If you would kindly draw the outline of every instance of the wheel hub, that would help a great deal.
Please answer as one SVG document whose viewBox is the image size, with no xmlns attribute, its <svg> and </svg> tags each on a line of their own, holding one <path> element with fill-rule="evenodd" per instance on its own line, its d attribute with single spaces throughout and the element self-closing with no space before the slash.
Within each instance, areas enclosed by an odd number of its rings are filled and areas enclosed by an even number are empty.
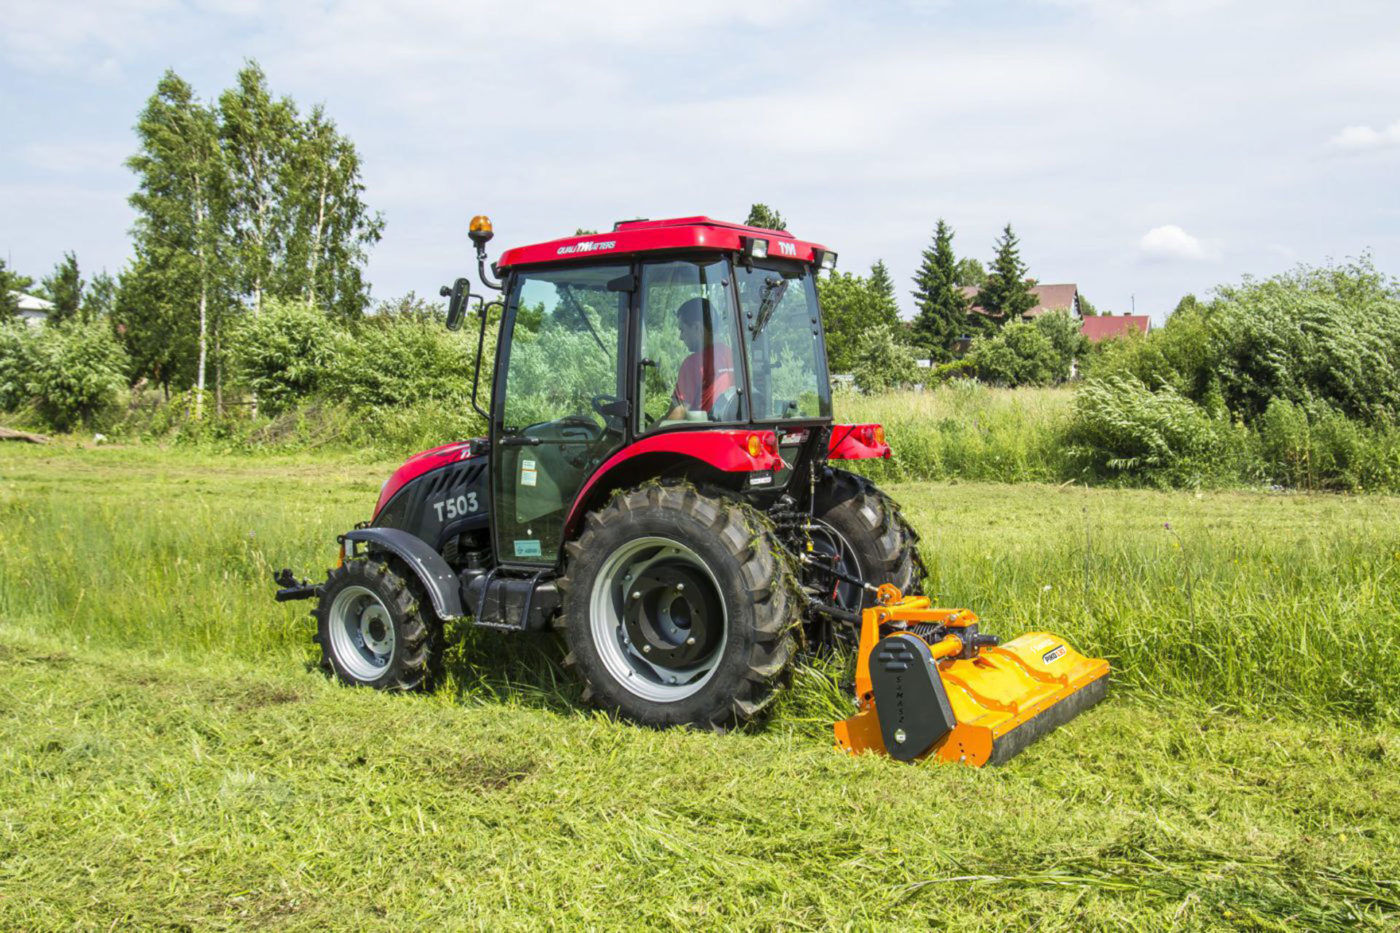
<svg viewBox="0 0 1400 933">
<path fill-rule="evenodd" d="M 376 655 L 387 655 L 393 646 L 389 620 L 386 611 L 377 603 L 373 603 L 362 611 L 360 619 L 359 630 L 365 646 Z"/>
<path fill-rule="evenodd" d="M 391 615 L 379 596 L 365 586 L 353 585 L 344 588 L 334 598 L 329 609 L 329 634 L 331 651 L 344 670 L 353 677 L 362 681 L 372 681 L 381 676 L 392 658 L 396 642 L 396 636 Z"/>
<path fill-rule="evenodd" d="M 686 667 L 707 656 L 718 642 L 722 629 L 721 615 L 716 594 L 696 569 L 675 561 L 663 561 L 652 565 L 634 579 L 627 594 L 623 621 L 628 638 L 651 662 L 672 668 Z"/>
</svg>

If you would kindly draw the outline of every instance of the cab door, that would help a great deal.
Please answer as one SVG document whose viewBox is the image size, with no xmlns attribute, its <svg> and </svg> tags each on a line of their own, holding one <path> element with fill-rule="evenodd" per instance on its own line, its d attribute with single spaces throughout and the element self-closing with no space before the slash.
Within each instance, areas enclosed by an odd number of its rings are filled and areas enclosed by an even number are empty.
<svg viewBox="0 0 1400 933">
<path fill-rule="evenodd" d="M 518 272 L 512 279 L 495 380 L 492 433 L 492 504 L 496 559 L 505 565 L 550 566 L 557 560 L 567 513 L 588 475 L 627 441 L 629 408 L 626 400 L 627 338 L 632 291 L 631 267 L 622 263 Z"/>
</svg>

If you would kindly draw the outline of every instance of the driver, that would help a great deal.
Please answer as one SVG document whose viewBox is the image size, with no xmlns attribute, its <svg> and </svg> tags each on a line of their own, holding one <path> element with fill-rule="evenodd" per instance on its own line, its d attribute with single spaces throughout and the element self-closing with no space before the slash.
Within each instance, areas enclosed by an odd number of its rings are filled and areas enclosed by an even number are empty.
<svg viewBox="0 0 1400 933">
<path fill-rule="evenodd" d="M 687 300 L 677 310 L 681 338 L 691 353 L 680 366 L 668 419 L 685 419 L 687 411 L 711 411 L 718 396 L 734 386 L 734 369 L 731 349 L 726 345 L 713 343 L 713 325 L 714 313 L 707 299 L 698 297 Z"/>
</svg>

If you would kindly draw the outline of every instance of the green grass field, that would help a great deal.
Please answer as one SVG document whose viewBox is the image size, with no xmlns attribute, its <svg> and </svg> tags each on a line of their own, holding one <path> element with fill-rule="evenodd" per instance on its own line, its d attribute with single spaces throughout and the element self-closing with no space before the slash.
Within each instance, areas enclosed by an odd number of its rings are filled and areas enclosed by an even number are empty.
<svg viewBox="0 0 1400 933">
<path fill-rule="evenodd" d="M 325 568 L 336 532 L 365 517 L 391 464 L 327 458 L 226 457 L 151 449 L 0 448 L 0 928 L 125 926 L 476 927 L 729 925 L 787 929 L 945 925 L 978 929 L 1395 927 L 1400 913 L 1400 498 L 1099 490 L 1041 485 L 892 483 L 924 540 L 931 587 L 945 603 L 970 606 L 1000 635 L 1046 626 L 1116 664 L 1111 699 L 998 770 L 908 765 L 835 753 L 827 723 L 846 711 L 839 662 L 802 668 L 767 728 L 725 736 L 632 728 L 581 709 L 550 641 L 465 631 L 451 652 L 448 684 L 435 695 L 399 697 L 335 688 L 312 669 L 306 604 L 273 604 L 270 570 Z"/>
</svg>

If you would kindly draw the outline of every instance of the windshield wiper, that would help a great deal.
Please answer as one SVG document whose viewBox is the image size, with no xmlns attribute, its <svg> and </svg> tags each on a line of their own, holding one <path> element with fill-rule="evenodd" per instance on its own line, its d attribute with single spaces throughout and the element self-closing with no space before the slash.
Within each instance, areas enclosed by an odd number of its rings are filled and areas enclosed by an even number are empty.
<svg viewBox="0 0 1400 933">
<path fill-rule="evenodd" d="M 755 339 L 766 326 L 777 306 L 781 301 L 787 289 L 788 281 L 781 276 L 772 276 L 763 282 L 759 308 L 756 315 L 756 319 L 751 328 L 752 335 Z"/>
<path fill-rule="evenodd" d="M 585 310 L 573 296 L 570 286 L 560 285 L 560 291 L 566 301 L 583 321 L 597 344 L 604 352 L 611 364 L 612 361 L 611 352 L 603 342 L 591 322 Z"/>
</svg>

